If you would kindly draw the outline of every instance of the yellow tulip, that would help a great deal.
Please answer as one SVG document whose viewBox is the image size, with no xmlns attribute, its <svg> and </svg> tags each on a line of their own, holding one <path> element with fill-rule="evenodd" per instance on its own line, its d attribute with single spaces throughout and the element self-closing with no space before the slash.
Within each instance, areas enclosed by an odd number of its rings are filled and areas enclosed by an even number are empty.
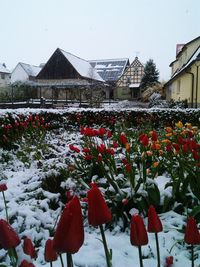
<svg viewBox="0 0 200 267">
<path fill-rule="evenodd" d="M 167 144 L 171 142 L 169 139 L 165 139 L 160 142 L 163 143 Z"/>
<path fill-rule="evenodd" d="M 192 128 L 192 124 L 190 123 L 186 123 L 185 126 L 189 129 L 191 129 Z"/>
<path fill-rule="evenodd" d="M 183 127 L 183 124 L 180 120 L 177 124 L 176 122 L 176 125 L 179 129 Z"/>
<path fill-rule="evenodd" d="M 153 165 L 154 169 L 155 168 L 159 165 L 159 162 L 154 162 Z"/>
<path fill-rule="evenodd" d="M 165 136 L 167 137 L 171 137 L 172 135 L 172 133 L 166 133 Z"/>
</svg>

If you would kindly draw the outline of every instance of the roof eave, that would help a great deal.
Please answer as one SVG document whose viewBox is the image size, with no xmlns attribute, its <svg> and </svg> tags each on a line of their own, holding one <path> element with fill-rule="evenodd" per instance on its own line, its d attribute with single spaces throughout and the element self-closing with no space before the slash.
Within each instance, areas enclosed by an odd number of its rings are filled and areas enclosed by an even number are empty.
<svg viewBox="0 0 200 267">
<path fill-rule="evenodd" d="M 187 71 L 191 66 L 191 64 L 192 66 L 194 62 L 199 61 L 200 61 L 200 58 L 198 58 L 194 60 L 185 68 L 183 66 L 182 70 L 181 70 L 173 77 L 166 83 L 165 82 L 164 87 L 168 85 L 181 75 L 183 72 L 187 72 Z"/>
</svg>

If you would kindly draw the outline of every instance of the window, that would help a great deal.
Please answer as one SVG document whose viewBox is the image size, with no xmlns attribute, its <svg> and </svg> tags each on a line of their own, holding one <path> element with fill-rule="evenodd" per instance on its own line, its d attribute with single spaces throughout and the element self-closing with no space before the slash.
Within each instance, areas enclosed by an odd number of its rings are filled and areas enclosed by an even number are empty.
<svg viewBox="0 0 200 267">
<path fill-rule="evenodd" d="M 128 76 L 126 81 L 128 85 L 129 84 L 131 83 L 131 78 L 129 77 Z"/>
<path fill-rule="evenodd" d="M 1 79 L 5 79 L 5 74 L 3 73 L 1 73 Z"/>
<path fill-rule="evenodd" d="M 134 76 L 135 75 L 138 75 L 139 71 L 137 67 L 135 67 L 133 71 Z"/>
</svg>

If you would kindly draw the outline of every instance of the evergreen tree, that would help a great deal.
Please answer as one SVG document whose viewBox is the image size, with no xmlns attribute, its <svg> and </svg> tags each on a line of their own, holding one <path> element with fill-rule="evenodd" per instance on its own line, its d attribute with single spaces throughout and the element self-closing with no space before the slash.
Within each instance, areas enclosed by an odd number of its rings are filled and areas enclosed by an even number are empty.
<svg viewBox="0 0 200 267">
<path fill-rule="evenodd" d="M 156 64 L 154 63 L 153 59 L 149 59 L 146 63 L 144 69 L 144 74 L 141 81 L 141 87 L 142 89 L 146 89 L 147 88 L 155 85 L 159 83 L 159 72 L 156 68 Z"/>
</svg>

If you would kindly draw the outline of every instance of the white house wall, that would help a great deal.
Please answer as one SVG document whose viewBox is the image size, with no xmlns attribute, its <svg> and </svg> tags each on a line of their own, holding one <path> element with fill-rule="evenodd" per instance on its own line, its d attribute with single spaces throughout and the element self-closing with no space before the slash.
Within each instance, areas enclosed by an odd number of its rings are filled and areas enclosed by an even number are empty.
<svg viewBox="0 0 200 267">
<path fill-rule="evenodd" d="M 5 87 L 9 85 L 10 83 L 10 73 L 0 73 L 0 87 Z"/>
<path fill-rule="evenodd" d="M 29 79 L 28 75 L 22 67 L 21 65 L 17 65 L 16 67 L 11 74 L 11 83 L 18 82 L 23 82 L 28 80 Z"/>
</svg>

